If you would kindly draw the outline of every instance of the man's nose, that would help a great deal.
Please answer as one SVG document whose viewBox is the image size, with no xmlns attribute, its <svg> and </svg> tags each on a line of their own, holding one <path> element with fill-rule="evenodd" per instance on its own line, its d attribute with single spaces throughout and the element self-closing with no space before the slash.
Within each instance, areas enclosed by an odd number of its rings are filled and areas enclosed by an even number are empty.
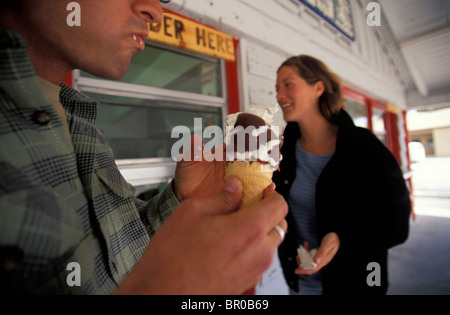
<svg viewBox="0 0 450 315">
<path fill-rule="evenodd" d="M 136 13 L 138 15 L 148 23 L 160 23 L 162 19 L 162 10 L 161 5 L 159 0 L 137 0 L 134 5 L 134 10 Z"/>
</svg>

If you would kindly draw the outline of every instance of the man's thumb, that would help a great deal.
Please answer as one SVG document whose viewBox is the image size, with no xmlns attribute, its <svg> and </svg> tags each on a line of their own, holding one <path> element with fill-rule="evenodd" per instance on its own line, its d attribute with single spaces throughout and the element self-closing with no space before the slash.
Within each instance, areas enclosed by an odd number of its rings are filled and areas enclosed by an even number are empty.
<svg viewBox="0 0 450 315">
<path fill-rule="evenodd" d="M 238 207 L 241 201 L 242 195 L 242 184 L 240 180 L 236 177 L 232 177 L 226 180 L 222 189 L 216 196 L 211 199 L 214 199 L 213 205 L 213 209 L 214 213 L 220 213 L 224 214 L 229 213 L 235 211 Z"/>
</svg>

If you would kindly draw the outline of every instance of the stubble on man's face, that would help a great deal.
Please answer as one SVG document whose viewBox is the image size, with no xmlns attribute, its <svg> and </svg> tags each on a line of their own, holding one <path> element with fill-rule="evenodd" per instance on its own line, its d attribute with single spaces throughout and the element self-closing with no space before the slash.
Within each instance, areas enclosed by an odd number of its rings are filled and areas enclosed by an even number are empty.
<svg viewBox="0 0 450 315">
<path fill-rule="evenodd" d="M 67 73 L 73 69 L 80 69 L 100 77 L 108 79 L 120 79 L 129 68 L 132 56 L 138 51 L 144 49 L 145 45 L 141 38 L 148 34 L 148 27 L 147 22 L 137 15 L 133 7 L 134 2 L 129 0 L 79 0 L 81 26 L 68 26 L 67 18 L 71 12 L 67 7 L 67 1 L 51 0 L 23 0 L 20 14 L 23 24 L 21 31 L 25 34 L 30 47 L 29 51 L 36 68 L 44 71 L 51 68 L 58 71 Z"/>
</svg>

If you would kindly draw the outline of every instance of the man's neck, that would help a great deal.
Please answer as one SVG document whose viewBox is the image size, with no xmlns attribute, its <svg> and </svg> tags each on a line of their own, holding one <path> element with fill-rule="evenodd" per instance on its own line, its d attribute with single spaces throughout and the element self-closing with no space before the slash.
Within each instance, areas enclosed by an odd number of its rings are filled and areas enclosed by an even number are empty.
<svg viewBox="0 0 450 315">
<path fill-rule="evenodd" d="M 69 66 L 58 58 L 53 57 L 51 53 L 50 54 L 45 51 L 41 49 L 35 49 L 35 46 L 33 44 L 33 40 L 28 41 L 28 51 L 32 65 L 37 75 L 46 80 L 56 85 L 59 85 L 63 78 L 73 69 Z"/>
<path fill-rule="evenodd" d="M 20 22 L 19 24 L 20 18 L 15 11 L 10 10 L 10 11 L 0 13 L 0 27 L 9 30 L 19 33 L 27 41 L 27 48 L 31 63 L 37 75 L 54 84 L 59 85 L 62 80 L 72 69 L 70 65 L 56 55 L 57 51 L 56 47 L 45 47 L 42 45 L 42 41 L 35 37 L 32 30 L 30 30 Z"/>
</svg>

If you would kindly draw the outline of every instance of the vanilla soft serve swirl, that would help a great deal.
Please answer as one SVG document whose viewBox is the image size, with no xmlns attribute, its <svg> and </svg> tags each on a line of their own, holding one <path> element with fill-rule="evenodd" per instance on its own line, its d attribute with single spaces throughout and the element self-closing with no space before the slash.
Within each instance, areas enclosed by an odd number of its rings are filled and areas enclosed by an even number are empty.
<svg viewBox="0 0 450 315">
<path fill-rule="evenodd" d="M 278 110 L 278 105 L 269 105 L 263 108 L 251 108 L 245 113 L 238 113 L 230 115 L 226 117 L 227 130 L 226 131 L 225 142 L 227 153 L 227 162 L 237 161 L 246 162 L 260 162 L 263 168 L 262 171 L 268 172 L 272 172 L 277 170 L 282 157 L 280 153 L 281 140 L 280 133 L 280 127 L 272 125 L 274 115 Z"/>
</svg>

